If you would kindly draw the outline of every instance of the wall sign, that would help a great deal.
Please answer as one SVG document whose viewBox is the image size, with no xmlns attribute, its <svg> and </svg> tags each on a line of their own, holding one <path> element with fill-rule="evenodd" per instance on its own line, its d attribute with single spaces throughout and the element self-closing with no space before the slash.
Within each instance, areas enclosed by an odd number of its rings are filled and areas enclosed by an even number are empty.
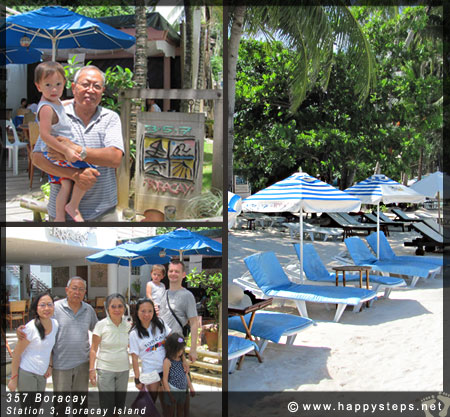
<svg viewBox="0 0 450 417">
<path fill-rule="evenodd" d="M 170 213 L 172 220 L 182 219 L 185 215 L 185 207 L 188 200 L 201 193 L 202 183 L 204 124 L 204 114 L 165 112 L 158 113 L 142 113 L 138 114 L 136 169 L 136 191 L 135 204 L 137 212 L 142 214 L 149 209 L 156 209 L 165 214 Z"/>
</svg>

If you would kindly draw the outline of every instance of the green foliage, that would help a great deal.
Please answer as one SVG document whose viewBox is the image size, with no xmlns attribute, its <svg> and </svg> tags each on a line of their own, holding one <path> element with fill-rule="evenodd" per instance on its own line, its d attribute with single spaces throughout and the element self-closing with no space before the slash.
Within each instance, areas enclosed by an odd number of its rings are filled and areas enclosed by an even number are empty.
<svg viewBox="0 0 450 417">
<path fill-rule="evenodd" d="M 195 270 L 186 276 L 186 281 L 191 287 L 198 288 L 203 288 L 206 292 L 207 299 L 206 306 L 210 316 L 214 318 L 216 322 L 218 321 L 219 307 L 222 300 L 221 292 L 222 284 L 222 272 L 217 272 L 213 274 L 208 274 L 204 271 L 197 273 L 195 269 Z"/>
<path fill-rule="evenodd" d="M 234 158 L 235 171 L 249 180 L 254 192 L 293 173 L 299 168 L 328 182 L 337 182 L 342 189 L 372 174 L 378 161 L 383 173 L 399 181 L 403 175 L 413 176 L 417 172 L 420 153 L 424 155 L 424 169 L 431 171 L 442 165 L 439 158 L 442 153 L 442 43 L 438 37 L 425 37 L 424 33 L 431 20 L 424 7 L 404 8 L 402 14 L 369 8 L 356 8 L 354 14 L 365 25 L 363 29 L 368 38 L 377 60 L 377 83 L 367 102 L 359 103 L 354 87 L 355 62 L 344 52 L 335 51 L 326 92 L 319 86 L 314 87 L 295 113 L 289 112 L 289 86 L 294 66 L 294 53 L 281 43 L 267 43 L 251 40 L 241 40 L 237 69 Z M 408 36 L 413 40 L 406 46 Z M 429 14 L 440 15 L 438 10 Z M 414 36 L 409 35 L 412 29 Z"/>
<path fill-rule="evenodd" d="M 77 56 L 75 54 L 73 57 L 68 60 L 68 64 L 63 67 L 65 72 L 66 80 L 66 89 L 70 89 L 74 79 L 75 74 L 81 67 L 76 61 Z M 84 65 L 90 65 L 93 61 L 89 61 L 89 62 Z"/>
<path fill-rule="evenodd" d="M 117 64 L 116 66 L 107 68 L 105 72 L 105 81 L 106 89 L 102 100 L 101 105 L 117 112 L 120 112 L 120 106 L 118 102 L 118 95 L 120 90 L 126 90 L 124 89 L 134 88 L 136 84 L 133 80 L 133 72 L 128 68 L 123 68 Z"/>
</svg>

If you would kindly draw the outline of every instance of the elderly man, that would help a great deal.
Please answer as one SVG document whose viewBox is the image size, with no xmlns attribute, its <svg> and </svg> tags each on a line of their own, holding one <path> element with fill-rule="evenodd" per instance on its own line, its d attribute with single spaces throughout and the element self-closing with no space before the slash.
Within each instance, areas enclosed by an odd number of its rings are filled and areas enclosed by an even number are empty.
<svg viewBox="0 0 450 417">
<path fill-rule="evenodd" d="M 73 138 L 59 138 L 80 153 L 82 160 L 97 167 L 78 169 L 54 165 L 43 156 L 44 142 L 39 138 L 34 149 L 32 160 L 34 165 L 43 171 L 53 175 L 71 179 L 82 189 L 87 190 L 79 206 L 80 211 L 85 221 L 119 221 L 115 209 L 117 198 L 116 168 L 120 165 L 123 154 L 123 143 L 121 123 L 118 115 L 112 111 L 99 106 L 105 87 L 105 77 L 102 71 L 94 66 L 85 66 L 76 72 L 72 86 L 74 102 L 64 107 L 72 124 Z M 55 201 L 59 190 L 60 184 L 51 184 L 50 198 L 48 208 L 50 219 L 54 219 L 56 215 L 56 208 Z M 51 152 L 53 158 L 64 160 L 62 155 Z M 70 141 L 75 140 L 79 145 Z"/>
</svg>

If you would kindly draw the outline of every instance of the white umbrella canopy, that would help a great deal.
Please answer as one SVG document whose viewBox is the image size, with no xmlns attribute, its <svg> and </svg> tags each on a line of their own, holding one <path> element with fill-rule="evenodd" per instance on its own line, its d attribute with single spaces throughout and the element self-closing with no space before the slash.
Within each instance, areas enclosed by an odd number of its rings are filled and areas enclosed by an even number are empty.
<svg viewBox="0 0 450 417">
<path fill-rule="evenodd" d="M 393 203 L 416 203 L 423 202 L 425 198 L 424 195 L 418 193 L 410 188 L 399 183 L 382 174 L 376 174 L 348 188 L 344 191 L 359 198 L 363 204 L 377 205 L 377 258 L 379 255 L 379 205 L 381 201 L 386 204 Z"/>
<path fill-rule="evenodd" d="M 298 172 L 244 199 L 242 205 L 243 212 L 282 212 L 286 211 L 298 214 L 300 218 L 300 260 L 301 264 L 300 273 L 300 278 L 303 279 L 303 212 L 315 213 L 320 212 L 347 212 L 360 210 L 361 201 L 357 198 L 335 188 L 330 185 L 315 178 L 303 172 Z"/>
<path fill-rule="evenodd" d="M 438 208 L 439 228 L 441 228 L 441 224 L 440 217 L 441 219 L 440 200 L 442 198 L 450 198 L 450 176 L 439 171 L 433 173 L 426 176 L 420 180 L 411 185 L 410 188 L 423 195 L 429 198 L 433 198 L 438 200 Z"/>
</svg>

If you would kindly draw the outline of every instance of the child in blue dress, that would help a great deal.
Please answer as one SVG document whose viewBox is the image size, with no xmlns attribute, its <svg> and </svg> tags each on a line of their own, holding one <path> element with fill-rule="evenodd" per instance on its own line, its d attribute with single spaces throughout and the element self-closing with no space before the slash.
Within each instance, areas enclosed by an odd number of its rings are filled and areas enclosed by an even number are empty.
<svg viewBox="0 0 450 417">
<path fill-rule="evenodd" d="M 166 357 L 163 363 L 163 388 L 165 392 L 165 403 L 168 417 L 173 417 L 176 409 L 177 417 L 184 417 L 185 407 L 185 403 L 188 389 L 192 398 L 196 394 L 189 376 L 185 371 L 182 359 L 185 353 L 185 348 L 186 344 L 184 339 L 179 333 L 172 333 L 166 338 L 165 345 Z"/>
</svg>

